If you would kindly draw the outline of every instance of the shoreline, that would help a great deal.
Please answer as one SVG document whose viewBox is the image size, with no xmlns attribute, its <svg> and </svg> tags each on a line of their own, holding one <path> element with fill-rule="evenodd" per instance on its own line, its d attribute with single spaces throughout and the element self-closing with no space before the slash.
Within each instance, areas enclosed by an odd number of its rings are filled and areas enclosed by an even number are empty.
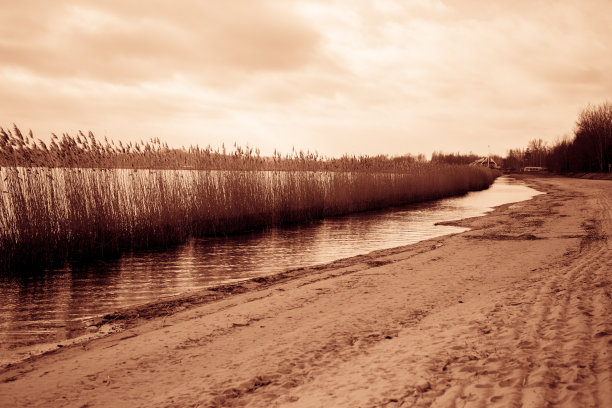
<svg viewBox="0 0 612 408">
<path fill-rule="evenodd" d="M 260 277 L 238 279 L 234 282 L 216 284 L 206 288 L 169 295 L 153 301 L 119 308 L 111 312 L 84 319 L 87 323 L 83 327 L 71 328 L 71 336 L 67 339 L 50 342 L 34 343 L 9 349 L 8 356 L 0 357 L 0 373 L 20 363 L 30 362 L 68 347 L 76 346 L 136 327 L 153 319 L 168 317 L 183 311 L 222 300 L 240 294 L 268 289 L 272 286 L 285 283 L 295 279 L 319 274 L 342 268 L 358 266 L 365 264 L 375 266 L 386 261 L 372 261 L 372 258 L 384 257 L 404 252 L 411 247 L 457 234 L 461 232 L 444 235 L 412 244 L 378 250 L 311 266 L 293 268 L 282 272 Z M 440 222 L 440 225 L 458 225 L 463 220 Z M 419 253 L 429 250 L 430 245 L 426 243 Z M 512 204 L 504 204 L 494 209 Z"/>
<path fill-rule="evenodd" d="M 46 354 L 53 353 L 63 348 L 81 344 L 132 328 L 154 318 L 163 318 L 188 309 L 224 299 L 237 294 L 265 289 L 271 286 L 304 276 L 322 272 L 336 268 L 356 265 L 374 257 L 385 256 L 404 251 L 411 246 L 460 233 L 460 232 L 447 234 L 410 244 L 376 250 L 315 265 L 291 268 L 281 272 L 259 277 L 238 279 L 234 282 L 225 282 L 172 295 L 166 295 L 153 301 L 121 307 L 109 312 L 82 319 L 84 325 L 71 327 L 67 338 L 43 342 L 35 342 L 20 346 L 0 350 L 0 371 L 21 362 L 34 360 Z M 463 221 L 484 217 L 498 209 L 502 209 L 515 203 L 509 203 L 493 207 L 482 215 L 459 220 L 439 222 L 435 224 L 470 228 Z M 424 204 L 442 199 L 433 199 L 416 204 Z M 367 212 L 381 210 L 368 210 Z"/>
<path fill-rule="evenodd" d="M 608 182 L 533 176 L 519 177 L 544 193 L 530 200 L 502 205 L 484 216 L 457 221 L 457 225 L 471 227 L 470 231 L 448 235 L 402 247 L 382 250 L 313 267 L 304 268 L 188 294 L 108 315 L 96 327 L 121 323 L 122 328 L 115 333 L 77 343 L 0 369 L 0 400 L 15 406 L 40 405 L 94 406 L 129 401 L 142 406 L 228 405 L 371 406 L 429 405 L 449 401 L 479 401 L 506 407 L 511 401 L 531 405 L 547 401 L 570 401 L 574 404 L 611 402 L 610 350 L 612 326 L 609 295 L 612 284 L 604 272 L 609 266 L 610 191 Z M 558 360 L 575 359 L 578 352 L 587 354 L 595 363 L 568 370 L 592 381 L 579 384 L 546 365 L 548 352 Z M 546 320 L 558 316 L 560 327 Z M 558 336 L 544 332 L 554 326 Z M 584 287 L 580 281 L 588 278 L 593 282 Z M 587 304 L 587 294 L 598 302 Z M 558 350 L 571 349 L 571 356 Z M 111 388 L 113 396 L 104 395 Z"/>
</svg>

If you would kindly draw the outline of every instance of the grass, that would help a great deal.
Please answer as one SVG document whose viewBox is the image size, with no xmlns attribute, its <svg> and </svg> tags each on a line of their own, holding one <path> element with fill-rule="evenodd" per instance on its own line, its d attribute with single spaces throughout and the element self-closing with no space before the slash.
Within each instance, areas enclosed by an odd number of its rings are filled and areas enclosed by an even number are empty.
<svg viewBox="0 0 612 408">
<path fill-rule="evenodd" d="M 118 255 L 129 250 L 164 247 L 183 242 L 187 237 L 227 234 L 258 228 L 441 198 L 488 187 L 498 174 L 486 168 L 425 163 L 407 157 L 399 160 L 382 157 L 372 158 L 366 157 L 323 160 L 312 155 L 255 159 L 244 153 L 232 156 L 221 153 L 207 164 L 215 164 L 216 169 L 196 170 L 181 169 L 178 162 L 160 169 L 95 168 L 86 158 L 97 156 L 89 150 L 48 154 L 32 149 L 27 154 L 40 154 L 35 161 L 24 162 L 25 151 L 15 152 L 20 146 L 12 146 L 13 150 L 0 150 L 5 166 L 0 169 L 0 270 L 17 272 L 25 268 L 43 268 L 63 265 L 67 262 Z M 192 158 L 187 150 L 179 150 L 177 154 L 197 163 L 197 152 Z M 147 157 L 135 155 L 134 162 L 146 162 Z M 65 156 L 65 163 L 57 161 Z M 5 165 L 12 160 L 12 166 Z"/>
</svg>

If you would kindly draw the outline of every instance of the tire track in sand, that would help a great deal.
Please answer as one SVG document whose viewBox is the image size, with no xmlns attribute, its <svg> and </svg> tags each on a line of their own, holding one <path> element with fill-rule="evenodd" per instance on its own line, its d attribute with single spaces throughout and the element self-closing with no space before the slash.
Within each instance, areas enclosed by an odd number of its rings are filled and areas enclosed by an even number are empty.
<svg viewBox="0 0 612 408">
<path fill-rule="evenodd" d="M 590 407 L 612 407 L 612 282 L 607 274 L 612 268 L 609 258 L 609 245 L 606 234 L 610 218 L 610 206 L 604 196 L 600 195 L 594 200 L 599 217 L 583 224 L 585 234 L 578 250 L 569 253 L 552 267 L 533 271 L 533 277 L 518 285 L 503 304 L 498 304 L 486 317 L 486 322 L 472 322 L 472 331 L 480 331 L 484 340 L 475 342 L 473 337 L 466 334 L 461 354 L 446 361 L 441 370 L 445 373 L 432 388 L 443 389 L 434 396 L 423 395 L 415 406 L 468 406 L 541 407 L 545 406 Z"/>
<path fill-rule="evenodd" d="M 593 290 L 595 277 L 600 275 L 604 268 L 599 260 L 605 253 L 605 248 L 589 248 L 590 255 L 580 257 L 578 262 L 557 279 L 544 285 L 544 290 L 540 292 L 540 299 L 535 300 L 535 310 L 538 319 L 533 330 L 518 336 L 521 340 L 516 344 L 518 354 L 523 353 L 528 363 L 525 367 L 520 398 L 521 406 L 547 406 L 551 405 L 584 406 L 611 406 L 599 404 L 598 393 L 584 390 L 599 390 L 596 367 L 600 355 L 605 355 L 605 351 L 593 344 L 595 337 L 593 320 L 594 302 Z M 526 317 L 532 319 L 534 315 Z"/>
</svg>

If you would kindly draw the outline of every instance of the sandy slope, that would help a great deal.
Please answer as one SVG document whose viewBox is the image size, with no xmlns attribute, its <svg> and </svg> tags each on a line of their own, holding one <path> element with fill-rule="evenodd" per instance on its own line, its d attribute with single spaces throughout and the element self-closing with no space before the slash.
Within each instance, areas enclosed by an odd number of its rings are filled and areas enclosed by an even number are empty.
<svg viewBox="0 0 612 408">
<path fill-rule="evenodd" d="M 469 232 L 338 262 L 324 267 L 292 272 L 276 280 L 249 283 L 220 297 L 218 291 L 164 306 L 173 310 L 198 302 L 184 311 L 161 318 L 160 306 L 129 315 L 123 331 L 9 367 L 0 372 L 0 406 L 254 406 L 345 407 L 394 406 L 612 407 L 612 257 L 610 249 L 612 182 L 552 178 L 531 180 L 548 193 L 530 201 L 506 206 L 488 216 L 460 222 L 475 229 Z"/>
</svg>

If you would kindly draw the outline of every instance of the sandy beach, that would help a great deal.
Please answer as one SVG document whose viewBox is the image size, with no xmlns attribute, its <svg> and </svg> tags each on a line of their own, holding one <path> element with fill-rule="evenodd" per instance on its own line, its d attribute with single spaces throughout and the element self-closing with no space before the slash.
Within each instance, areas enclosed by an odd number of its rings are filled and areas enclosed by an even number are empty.
<svg viewBox="0 0 612 408">
<path fill-rule="evenodd" d="M 161 303 L 118 312 L 97 323 L 98 330 L 114 332 L 102 337 L 62 345 L 53 351 L 0 369 L 0 407 L 217 407 L 234 406 L 263 407 L 456 407 L 612 407 L 612 253 L 610 249 L 612 181 L 529 176 L 526 181 L 535 188 L 546 193 L 527 201 L 503 206 L 483 217 L 459 221 L 455 224 L 470 227 L 471 231 L 308 268 L 183 296 Z"/>
</svg>

